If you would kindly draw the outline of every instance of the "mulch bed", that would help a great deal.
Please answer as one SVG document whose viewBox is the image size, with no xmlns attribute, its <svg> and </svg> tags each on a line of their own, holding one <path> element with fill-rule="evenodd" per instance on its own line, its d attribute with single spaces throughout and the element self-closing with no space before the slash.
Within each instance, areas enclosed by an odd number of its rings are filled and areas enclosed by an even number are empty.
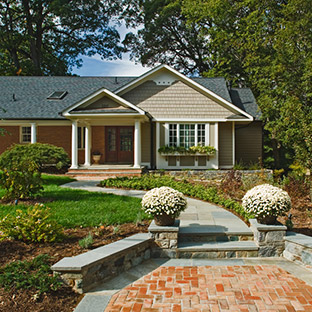
<svg viewBox="0 0 312 312">
<path fill-rule="evenodd" d="M 67 239 L 60 243 L 43 244 L 27 243 L 16 241 L 5 240 L 0 243 L 0 267 L 12 262 L 20 260 L 30 260 L 41 254 L 47 254 L 52 257 L 51 264 L 55 263 L 63 258 L 77 255 L 87 251 L 79 246 L 79 240 L 87 236 L 90 231 L 93 233 L 93 240 L 92 249 L 108 244 L 134 234 L 142 232 L 147 232 L 149 222 L 143 222 L 137 225 L 130 223 L 121 225 L 117 227 L 111 226 L 96 228 L 81 228 L 66 230 Z M 7 291 L 0 287 L 0 312 L 23 312 L 27 311 L 38 312 L 66 312 L 73 311 L 83 296 L 73 292 L 70 287 L 65 286 L 56 292 L 41 295 L 39 298 L 35 298 L 36 291 L 32 289 L 24 290 L 18 290 L 12 289 Z"/>
</svg>

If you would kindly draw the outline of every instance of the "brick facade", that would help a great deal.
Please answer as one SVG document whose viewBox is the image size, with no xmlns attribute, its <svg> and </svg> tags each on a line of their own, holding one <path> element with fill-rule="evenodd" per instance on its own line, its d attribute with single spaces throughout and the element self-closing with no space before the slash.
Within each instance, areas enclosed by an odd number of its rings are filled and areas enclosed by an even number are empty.
<svg viewBox="0 0 312 312">
<path fill-rule="evenodd" d="M 16 126 L 2 126 L 0 127 L 4 129 L 9 133 L 7 133 L 3 136 L 0 137 L 0 153 L 2 153 L 8 148 L 12 145 L 15 144 L 20 143 L 20 127 Z"/>
<path fill-rule="evenodd" d="M 105 161 L 105 127 L 103 126 L 92 126 L 92 144 L 91 151 L 93 152 L 97 151 L 101 153 L 100 165 L 101 163 L 102 165 Z"/>
</svg>

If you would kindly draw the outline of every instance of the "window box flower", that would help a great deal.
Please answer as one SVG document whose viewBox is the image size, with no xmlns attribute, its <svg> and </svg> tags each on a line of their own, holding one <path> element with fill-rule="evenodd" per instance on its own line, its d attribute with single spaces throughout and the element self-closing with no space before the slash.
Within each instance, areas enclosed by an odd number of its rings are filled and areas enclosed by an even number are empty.
<svg viewBox="0 0 312 312">
<path fill-rule="evenodd" d="M 214 147 L 210 146 L 201 146 L 203 145 L 191 146 L 190 148 L 186 148 L 181 146 L 170 146 L 166 145 L 159 148 L 158 151 L 161 155 L 166 156 L 188 156 L 192 155 L 197 156 L 205 156 L 203 155 L 211 156 L 215 154 L 216 150 Z"/>
</svg>

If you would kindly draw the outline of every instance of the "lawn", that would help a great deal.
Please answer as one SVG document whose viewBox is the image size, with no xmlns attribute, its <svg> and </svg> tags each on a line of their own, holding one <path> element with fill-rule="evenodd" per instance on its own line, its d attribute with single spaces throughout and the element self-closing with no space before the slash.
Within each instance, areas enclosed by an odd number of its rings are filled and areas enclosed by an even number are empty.
<svg viewBox="0 0 312 312">
<path fill-rule="evenodd" d="M 140 221 L 148 218 L 141 209 L 141 199 L 123 196 L 118 196 L 111 194 L 99 193 L 60 187 L 60 185 L 73 181 L 72 179 L 64 176 L 59 176 L 43 175 L 43 185 L 44 189 L 40 197 L 36 201 L 44 204 L 51 209 L 51 217 L 65 228 L 86 227 L 92 227 L 102 225 L 113 225 Z M 14 214 L 17 209 L 26 209 L 27 206 L 21 200 L 17 205 L 0 205 L 0 219 L 9 214 Z M 0 190 L 0 196 L 3 196 L 3 190 Z"/>
</svg>

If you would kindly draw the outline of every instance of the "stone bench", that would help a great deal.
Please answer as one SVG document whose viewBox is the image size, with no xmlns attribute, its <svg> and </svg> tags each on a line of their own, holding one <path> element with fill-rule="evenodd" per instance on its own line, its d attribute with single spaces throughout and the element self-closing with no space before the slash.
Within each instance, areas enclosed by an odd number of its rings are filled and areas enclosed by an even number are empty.
<svg viewBox="0 0 312 312">
<path fill-rule="evenodd" d="M 51 267 L 52 271 L 63 279 L 66 284 L 70 285 L 73 289 L 79 293 L 83 293 L 88 291 L 103 282 L 139 264 L 143 261 L 149 259 L 151 254 L 151 246 L 152 240 L 147 233 L 140 233 L 129 237 L 73 257 L 65 257 Z"/>
<path fill-rule="evenodd" d="M 302 264 L 311 269 L 312 269 L 312 237 L 297 233 L 292 232 L 288 232 L 286 237 L 285 238 L 285 249 L 283 253 L 283 255 L 286 259 Z"/>
</svg>

